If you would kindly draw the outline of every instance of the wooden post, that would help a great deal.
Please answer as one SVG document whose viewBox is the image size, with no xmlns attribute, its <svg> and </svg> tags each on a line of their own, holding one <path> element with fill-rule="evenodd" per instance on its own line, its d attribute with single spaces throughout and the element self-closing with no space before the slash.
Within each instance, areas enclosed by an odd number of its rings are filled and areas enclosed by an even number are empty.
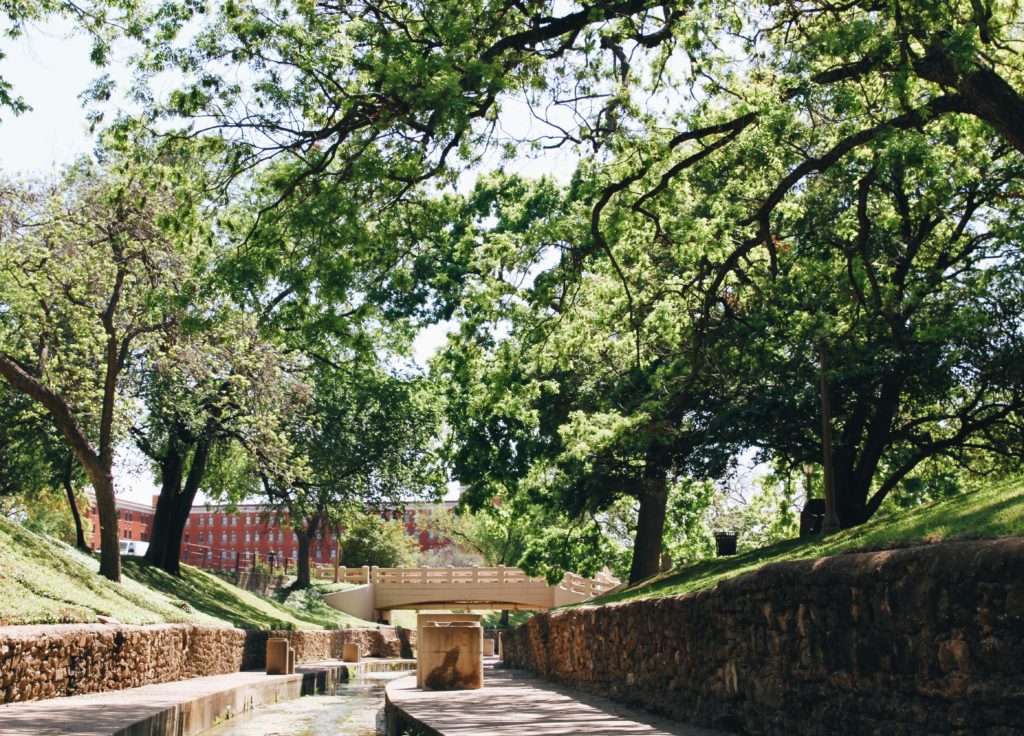
<svg viewBox="0 0 1024 736">
<path fill-rule="evenodd" d="M 822 340 L 819 355 L 821 398 L 822 450 L 823 458 L 825 509 L 825 516 L 822 527 L 822 534 L 829 534 L 840 530 L 840 526 L 836 508 L 834 478 L 832 460 L 832 439 L 830 393 L 829 384 L 827 375 L 828 365 L 827 347 Z"/>
</svg>

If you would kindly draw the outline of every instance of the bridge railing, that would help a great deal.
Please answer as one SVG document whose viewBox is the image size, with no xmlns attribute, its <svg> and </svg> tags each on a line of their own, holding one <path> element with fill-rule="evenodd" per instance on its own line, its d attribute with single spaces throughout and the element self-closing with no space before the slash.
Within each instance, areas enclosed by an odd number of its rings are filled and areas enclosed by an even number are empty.
<svg viewBox="0 0 1024 736">
<path fill-rule="evenodd" d="M 590 597 L 594 597 L 615 587 L 619 583 L 612 578 L 602 575 L 595 578 L 587 578 L 567 571 L 560 585 L 564 589 Z"/>
<path fill-rule="evenodd" d="M 447 584 L 537 584 L 548 585 L 543 578 L 528 577 L 522 570 L 503 566 L 458 568 L 454 567 L 430 568 L 383 568 L 374 566 L 354 568 L 338 567 L 338 581 L 352 584 Z M 601 574 L 596 578 L 587 578 L 568 572 L 559 585 L 565 589 L 592 597 L 614 587 L 618 582 Z"/>
</svg>

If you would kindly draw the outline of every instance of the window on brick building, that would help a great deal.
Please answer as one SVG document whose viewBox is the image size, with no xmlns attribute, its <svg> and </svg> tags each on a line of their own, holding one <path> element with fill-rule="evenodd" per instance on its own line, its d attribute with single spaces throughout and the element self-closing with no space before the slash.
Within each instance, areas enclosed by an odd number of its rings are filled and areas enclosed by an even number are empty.
<svg viewBox="0 0 1024 736">
<path fill-rule="evenodd" d="M 231 542 L 236 544 L 237 540 L 237 536 L 236 532 L 232 531 L 231 534 Z"/>
<path fill-rule="evenodd" d="M 226 544 L 227 540 L 227 533 L 223 531 L 221 533 L 221 542 Z"/>
<path fill-rule="evenodd" d="M 261 540 L 261 536 L 259 532 L 256 532 L 254 537 L 256 542 L 258 542 Z"/>
<path fill-rule="evenodd" d="M 245 535 L 245 542 L 248 543 L 251 541 L 251 536 L 250 532 L 246 532 Z"/>
<path fill-rule="evenodd" d="M 205 517 L 200 515 L 198 521 L 199 525 L 205 525 Z"/>
<path fill-rule="evenodd" d="M 320 560 L 322 556 L 322 552 L 318 547 L 315 551 L 315 559 Z"/>
</svg>

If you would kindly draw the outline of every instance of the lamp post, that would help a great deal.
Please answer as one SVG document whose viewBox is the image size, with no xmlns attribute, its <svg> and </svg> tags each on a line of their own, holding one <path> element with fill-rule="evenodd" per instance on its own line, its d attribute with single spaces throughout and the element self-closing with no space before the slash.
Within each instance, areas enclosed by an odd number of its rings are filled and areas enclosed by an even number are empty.
<svg viewBox="0 0 1024 736">
<path fill-rule="evenodd" d="M 835 500 L 835 492 L 832 459 L 832 439 L 830 393 L 827 373 L 828 367 L 827 348 L 823 339 L 820 344 L 819 359 L 821 402 L 822 447 L 824 479 L 825 515 L 822 526 L 822 534 L 834 533 L 840 529 Z"/>
</svg>

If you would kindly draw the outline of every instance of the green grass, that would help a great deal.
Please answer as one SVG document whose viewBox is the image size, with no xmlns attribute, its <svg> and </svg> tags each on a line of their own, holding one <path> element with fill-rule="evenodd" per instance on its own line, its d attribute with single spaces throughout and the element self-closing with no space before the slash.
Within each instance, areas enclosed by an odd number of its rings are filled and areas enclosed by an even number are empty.
<svg viewBox="0 0 1024 736">
<path fill-rule="evenodd" d="M 848 552 L 894 548 L 955 539 L 987 539 L 1024 534 L 1024 478 L 1019 477 L 990 485 L 982 489 L 910 509 L 889 511 L 878 515 L 866 524 L 824 538 L 818 537 L 807 540 L 789 540 L 734 556 L 705 560 L 683 568 L 674 569 L 634 586 L 599 597 L 587 604 L 602 604 L 625 600 L 676 595 L 711 587 L 721 580 L 753 571 L 769 563 L 821 557 Z"/>
<path fill-rule="evenodd" d="M 312 593 L 301 596 L 311 602 L 282 603 L 247 592 L 199 569 L 182 565 L 182 577 L 174 577 L 135 558 L 123 558 L 122 583 L 116 584 L 98 576 L 98 560 L 57 541 L 35 534 L 8 520 L 0 519 L 0 625 L 95 622 L 100 614 L 128 624 L 144 624 L 174 622 L 235 626 L 259 629 L 309 629 L 375 625 L 331 609 Z"/>
<path fill-rule="evenodd" d="M 319 607 L 306 607 L 300 604 L 289 605 L 284 602 L 261 596 L 238 587 L 218 577 L 191 566 L 183 565 L 180 577 L 175 577 L 138 559 L 123 559 L 123 566 L 126 576 L 143 583 L 148 587 L 187 602 L 194 608 L 220 621 L 237 627 L 255 629 L 302 629 L 339 628 L 376 625 L 350 616 L 327 606 L 318 595 Z M 313 596 L 304 592 L 292 596 L 303 598 Z"/>
</svg>

